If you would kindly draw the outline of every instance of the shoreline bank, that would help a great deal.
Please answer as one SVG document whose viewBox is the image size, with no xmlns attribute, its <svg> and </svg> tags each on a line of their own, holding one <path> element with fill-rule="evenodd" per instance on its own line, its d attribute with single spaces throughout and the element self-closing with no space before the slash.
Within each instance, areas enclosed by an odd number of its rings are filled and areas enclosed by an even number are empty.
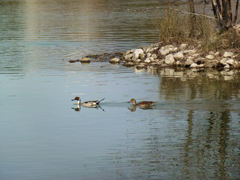
<svg viewBox="0 0 240 180">
<path fill-rule="evenodd" d="M 79 62 L 83 63 L 98 62 L 108 62 L 114 64 L 121 64 L 127 67 L 134 67 L 134 66 L 138 69 L 145 69 L 149 67 L 149 66 L 157 68 L 166 68 L 183 69 L 195 69 L 199 71 L 206 69 L 215 69 L 219 71 L 225 70 L 240 69 L 240 55 L 232 50 L 210 51 L 208 53 L 202 52 L 200 44 L 195 46 L 184 43 L 177 45 L 169 44 L 165 44 L 161 43 L 156 43 L 146 46 L 140 48 L 134 49 L 129 50 L 123 53 L 122 52 L 110 53 L 106 53 L 98 55 L 88 55 L 80 59 L 74 60 L 69 60 L 69 63 L 74 63 Z"/>
</svg>

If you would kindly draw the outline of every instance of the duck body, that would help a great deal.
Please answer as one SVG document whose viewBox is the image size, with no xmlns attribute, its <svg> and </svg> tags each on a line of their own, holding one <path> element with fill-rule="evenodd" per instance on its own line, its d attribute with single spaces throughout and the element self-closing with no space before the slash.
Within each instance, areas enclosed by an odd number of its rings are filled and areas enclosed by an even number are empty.
<svg viewBox="0 0 240 180">
<path fill-rule="evenodd" d="M 94 107 L 94 108 L 98 106 L 99 106 L 99 101 L 95 100 L 97 101 L 87 101 L 79 104 L 82 106 L 87 107 Z"/>
<path fill-rule="evenodd" d="M 90 108 L 95 108 L 99 107 L 101 101 L 102 101 L 106 98 L 104 98 L 100 100 L 89 101 L 81 102 L 81 99 L 77 96 L 73 99 L 71 100 L 73 101 L 77 101 L 77 104 L 80 106 L 82 106 Z"/>
<path fill-rule="evenodd" d="M 135 99 L 133 98 L 128 102 L 132 103 L 133 106 L 137 106 L 142 109 L 151 109 L 156 103 L 157 102 L 149 101 L 142 101 L 137 103 Z"/>
</svg>

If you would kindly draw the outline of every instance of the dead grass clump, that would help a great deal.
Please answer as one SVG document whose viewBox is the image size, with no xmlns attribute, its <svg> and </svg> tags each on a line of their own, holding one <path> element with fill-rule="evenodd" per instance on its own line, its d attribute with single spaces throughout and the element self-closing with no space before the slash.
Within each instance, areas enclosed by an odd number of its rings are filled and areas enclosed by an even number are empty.
<svg viewBox="0 0 240 180">
<path fill-rule="evenodd" d="M 158 25 L 159 33 L 159 40 L 165 43 L 167 43 L 176 42 L 174 43 L 186 41 L 188 34 L 189 33 L 184 30 L 186 30 L 186 26 L 188 26 L 188 25 L 185 20 L 186 19 L 185 16 L 179 16 L 179 14 L 178 13 L 174 11 L 166 10 L 164 14 L 160 20 Z"/>
<path fill-rule="evenodd" d="M 172 10 L 167 9 L 160 20 L 158 25 L 159 33 L 159 40 L 165 43 L 172 43 L 177 44 L 181 43 L 186 42 L 190 44 L 196 44 L 196 42 L 201 42 L 201 47 L 203 51 L 207 52 L 212 50 L 215 51 L 223 49 L 240 49 L 240 35 L 236 33 L 236 31 L 232 29 L 225 32 L 218 32 L 216 28 L 216 24 L 214 20 L 205 17 L 199 16 L 195 16 L 193 19 L 193 16 L 185 15 Z"/>
</svg>

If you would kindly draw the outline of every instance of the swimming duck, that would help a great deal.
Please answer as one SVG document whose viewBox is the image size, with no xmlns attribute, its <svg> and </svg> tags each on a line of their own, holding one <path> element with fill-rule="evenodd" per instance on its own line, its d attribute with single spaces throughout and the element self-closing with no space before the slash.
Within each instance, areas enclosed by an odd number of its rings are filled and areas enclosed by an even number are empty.
<svg viewBox="0 0 240 180">
<path fill-rule="evenodd" d="M 142 109 L 151 109 L 156 103 L 157 102 L 149 101 L 142 101 L 137 103 L 135 99 L 133 98 L 128 102 L 132 103 L 133 106 L 137 106 Z"/>
<path fill-rule="evenodd" d="M 77 101 L 77 104 L 80 106 L 89 107 L 90 108 L 94 108 L 99 107 L 100 102 L 104 100 L 106 98 L 100 99 L 102 100 L 97 100 L 91 101 L 81 102 L 81 99 L 77 96 L 73 99 L 71 100 L 73 101 Z"/>
</svg>

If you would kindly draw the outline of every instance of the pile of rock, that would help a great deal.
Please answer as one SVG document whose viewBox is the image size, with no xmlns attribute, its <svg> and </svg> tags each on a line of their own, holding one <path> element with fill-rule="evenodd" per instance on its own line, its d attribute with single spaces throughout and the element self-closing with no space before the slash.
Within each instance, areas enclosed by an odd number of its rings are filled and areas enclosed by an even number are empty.
<svg viewBox="0 0 240 180">
<path fill-rule="evenodd" d="M 149 47 L 144 47 L 137 49 L 128 50 L 122 57 L 114 58 L 109 61 L 111 63 L 118 63 L 122 62 L 123 65 L 128 67 L 133 66 L 140 69 L 145 68 L 149 66 L 164 67 L 173 67 L 196 68 L 207 68 L 228 69 L 235 69 L 240 68 L 240 62 L 236 59 L 238 58 L 234 53 L 230 52 L 226 52 L 222 53 L 210 51 L 207 55 L 204 55 L 199 49 L 190 47 L 188 44 L 182 44 L 178 46 L 170 45 L 161 46 L 161 43 L 151 44 Z"/>
</svg>

